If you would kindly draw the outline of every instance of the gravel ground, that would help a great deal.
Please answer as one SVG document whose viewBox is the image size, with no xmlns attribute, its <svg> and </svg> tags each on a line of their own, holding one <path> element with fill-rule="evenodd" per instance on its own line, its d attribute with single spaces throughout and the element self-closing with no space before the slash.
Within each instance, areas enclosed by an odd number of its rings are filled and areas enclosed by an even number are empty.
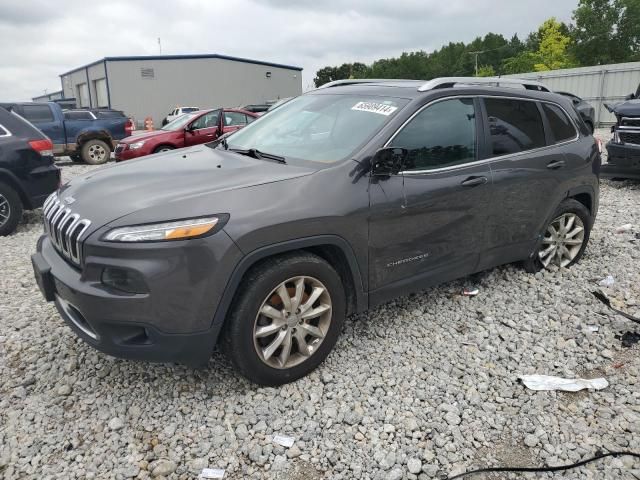
<svg viewBox="0 0 640 480">
<path fill-rule="evenodd" d="M 640 316 L 640 208 L 640 182 L 603 182 L 599 216 L 583 261 L 569 270 L 530 275 L 511 265 L 403 298 L 349 319 L 339 342 L 327 361 L 309 377 L 281 388 L 257 388 L 238 376 L 220 354 L 214 354 L 208 369 L 195 371 L 181 366 L 138 363 L 111 358 L 88 347 L 65 326 L 52 305 L 45 303 L 33 282 L 29 257 L 41 230 L 41 212 L 28 213 L 15 234 L 0 241 L 0 478 L 196 478 L 203 467 L 226 468 L 225 478 L 320 479 L 434 479 L 484 465 L 555 465 L 577 461 L 603 449 L 640 451 L 640 348 L 624 348 L 616 335 L 640 329 L 595 301 L 590 292 L 605 275 L 613 275 L 616 284 L 606 290 L 618 306 Z M 537 373 L 563 376 L 606 377 L 610 384 L 605 390 L 574 393 L 529 391 L 517 381 L 518 375 Z M 640 460 L 608 459 L 568 473 L 538 475 L 534 478 L 604 479 L 640 478 Z M 62 168 L 66 180 L 92 168 L 67 162 Z M 272 442 L 275 434 L 294 436 L 295 445 L 287 449 Z M 472 298 L 457 295 L 463 285 L 478 285 L 481 294 Z M 633 223 L 632 231 L 616 234 L 616 226 Z M 517 478 L 508 473 L 483 478 Z M 600 327 L 592 334 L 586 326 Z"/>
</svg>

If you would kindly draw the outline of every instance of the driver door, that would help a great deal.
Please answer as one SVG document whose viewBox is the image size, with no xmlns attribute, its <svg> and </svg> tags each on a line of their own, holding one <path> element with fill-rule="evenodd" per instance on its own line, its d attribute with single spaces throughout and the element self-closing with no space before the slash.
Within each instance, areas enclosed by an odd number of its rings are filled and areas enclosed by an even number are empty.
<svg viewBox="0 0 640 480">
<path fill-rule="evenodd" d="M 185 131 L 185 146 L 191 146 L 206 143 L 215 140 L 219 135 L 219 122 L 220 110 L 209 112 L 199 117 L 190 124 L 190 128 Z"/>
</svg>

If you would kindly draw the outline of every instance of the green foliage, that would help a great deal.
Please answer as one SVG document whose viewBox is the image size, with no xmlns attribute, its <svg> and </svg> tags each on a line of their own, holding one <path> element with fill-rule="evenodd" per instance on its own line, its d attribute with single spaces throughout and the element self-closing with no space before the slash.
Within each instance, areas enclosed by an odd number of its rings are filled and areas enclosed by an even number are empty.
<svg viewBox="0 0 640 480">
<path fill-rule="evenodd" d="M 479 67 L 478 72 L 476 76 L 481 77 L 492 77 L 496 75 L 494 68 L 490 65 L 483 65 Z"/>
<path fill-rule="evenodd" d="M 389 78 L 428 79 L 444 76 L 474 76 L 477 55 L 479 76 L 511 74 L 629 61 L 640 61 L 640 0 L 579 0 L 573 15 L 573 24 L 567 25 L 552 18 L 545 21 L 538 30 L 529 34 L 523 42 L 516 34 L 509 40 L 499 34 L 489 33 L 483 37 L 478 37 L 469 43 L 452 42 L 430 53 L 425 51 L 404 52 L 398 57 L 375 60 L 370 66 L 360 63 L 344 64 L 338 67 L 327 66 L 318 71 L 314 80 L 316 87 L 333 80 L 351 78 Z"/>
<path fill-rule="evenodd" d="M 550 18 L 543 23 L 539 30 L 539 37 L 540 41 L 538 50 L 534 55 L 537 61 L 534 65 L 535 71 L 543 71 L 567 68 L 576 66 L 569 52 L 569 47 L 572 41 L 569 35 L 563 33 L 561 24 L 554 18 Z"/>
</svg>

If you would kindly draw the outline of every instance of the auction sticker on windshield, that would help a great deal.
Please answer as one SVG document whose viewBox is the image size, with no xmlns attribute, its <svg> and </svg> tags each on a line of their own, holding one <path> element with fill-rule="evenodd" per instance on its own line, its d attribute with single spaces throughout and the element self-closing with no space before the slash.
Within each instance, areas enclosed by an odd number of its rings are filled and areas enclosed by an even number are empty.
<svg viewBox="0 0 640 480">
<path fill-rule="evenodd" d="M 370 102 L 366 102 L 362 101 L 364 102 L 359 102 L 351 108 L 351 110 L 362 111 L 380 114 L 386 116 L 390 115 L 397 110 L 397 107 L 392 106 L 380 103 Z"/>
</svg>

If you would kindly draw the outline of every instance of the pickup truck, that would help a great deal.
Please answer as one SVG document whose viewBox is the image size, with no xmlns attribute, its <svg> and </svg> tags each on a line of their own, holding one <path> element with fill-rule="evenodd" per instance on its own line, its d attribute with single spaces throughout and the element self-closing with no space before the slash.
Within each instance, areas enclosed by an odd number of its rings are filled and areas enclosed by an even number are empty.
<svg viewBox="0 0 640 480">
<path fill-rule="evenodd" d="M 607 163 L 602 165 L 601 172 L 602 177 L 640 179 L 640 84 L 635 93 L 628 94 L 624 102 L 613 105 L 603 104 L 607 109 L 616 116 L 616 123 L 612 128 L 613 137 L 607 144 L 608 157 Z"/>
<path fill-rule="evenodd" d="M 9 102 L 0 104 L 4 108 L 20 115 L 42 131 L 53 142 L 53 151 L 55 156 L 69 156 L 75 161 L 82 161 L 95 165 L 104 163 L 108 161 L 117 141 L 130 135 L 133 128 L 132 122 L 121 112 L 113 110 L 78 110 L 74 112 L 87 112 L 87 116 L 70 115 L 62 110 L 60 106 L 54 102 L 35 103 L 31 102 Z M 109 112 L 113 115 L 102 115 L 97 112 Z"/>
</svg>

